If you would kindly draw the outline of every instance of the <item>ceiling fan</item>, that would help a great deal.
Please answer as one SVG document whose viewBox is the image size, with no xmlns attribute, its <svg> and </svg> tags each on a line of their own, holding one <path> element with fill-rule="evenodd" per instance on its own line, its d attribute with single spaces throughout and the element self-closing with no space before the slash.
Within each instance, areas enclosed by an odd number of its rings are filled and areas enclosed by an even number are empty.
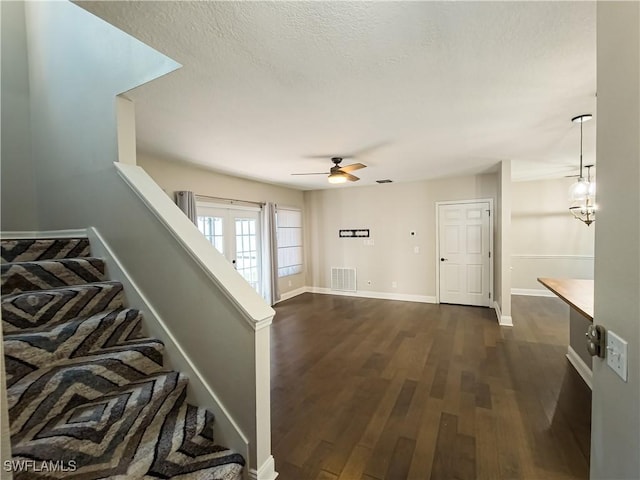
<svg viewBox="0 0 640 480">
<path fill-rule="evenodd" d="M 295 173 L 291 175 L 328 175 L 328 181 L 335 184 L 342 183 L 349 181 L 353 182 L 359 180 L 359 178 L 349 173 L 367 166 L 361 163 L 356 163 L 340 167 L 343 157 L 334 157 L 330 159 L 334 163 L 329 172 L 299 173 Z"/>
</svg>

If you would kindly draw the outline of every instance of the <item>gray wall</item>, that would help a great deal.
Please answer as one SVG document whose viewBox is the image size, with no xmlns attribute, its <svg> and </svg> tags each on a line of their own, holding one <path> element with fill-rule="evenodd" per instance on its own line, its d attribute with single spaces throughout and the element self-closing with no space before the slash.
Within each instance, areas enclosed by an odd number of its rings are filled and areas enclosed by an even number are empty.
<svg viewBox="0 0 640 480">
<path fill-rule="evenodd" d="M 33 168 L 31 163 L 29 95 L 29 84 L 27 60 L 27 41 L 26 36 L 24 2 L 0 2 L 1 32 L 1 124 L 1 162 L 2 166 L 1 187 L 2 194 L 1 215 L 1 230 L 37 230 L 36 193 Z"/>
<path fill-rule="evenodd" d="M 176 242 L 172 235 L 147 208 L 118 175 L 114 163 L 118 159 L 116 131 L 116 95 L 170 72 L 180 65 L 69 2 L 27 2 L 25 12 L 28 52 L 28 73 L 30 89 L 16 109 L 20 113 L 27 98 L 30 105 L 33 173 L 28 162 L 13 164 L 16 169 L 2 167 L 3 182 L 16 184 L 34 174 L 38 193 L 37 212 L 38 224 L 34 226 L 12 222 L 2 228 L 66 229 L 96 227 L 173 334 L 177 343 L 185 348 L 191 360 L 201 372 L 255 448 L 256 438 L 256 375 L 254 333 L 232 302 L 207 278 L 202 269 Z M 17 188 L 2 190 L 3 221 L 5 208 L 17 192 Z M 17 65 L 24 65 L 27 52 L 23 48 L 16 56 Z M 256 452 L 251 450 L 249 457 L 250 466 L 255 468 Z M 4 37 L 4 6 L 3 2 L 3 41 Z"/>
<path fill-rule="evenodd" d="M 624 382 L 601 360 L 594 360 L 593 377 L 591 479 L 640 479 L 640 238 L 640 2 L 597 2 L 597 93 L 598 97 L 597 127 L 598 199 L 599 208 L 595 241 L 595 321 L 628 341 L 628 382 Z"/>
</svg>

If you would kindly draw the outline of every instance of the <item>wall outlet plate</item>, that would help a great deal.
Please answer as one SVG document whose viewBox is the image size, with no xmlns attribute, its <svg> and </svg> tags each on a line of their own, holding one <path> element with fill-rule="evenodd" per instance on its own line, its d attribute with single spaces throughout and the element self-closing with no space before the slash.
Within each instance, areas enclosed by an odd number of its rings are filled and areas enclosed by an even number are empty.
<svg viewBox="0 0 640 480">
<path fill-rule="evenodd" d="M 627 380 L 627 347 L 628 343 L 626 341 L 610 330 L 608 330 L 606 334 L 606 351 L 607 365 L 626 382 Z"/>
</svg>

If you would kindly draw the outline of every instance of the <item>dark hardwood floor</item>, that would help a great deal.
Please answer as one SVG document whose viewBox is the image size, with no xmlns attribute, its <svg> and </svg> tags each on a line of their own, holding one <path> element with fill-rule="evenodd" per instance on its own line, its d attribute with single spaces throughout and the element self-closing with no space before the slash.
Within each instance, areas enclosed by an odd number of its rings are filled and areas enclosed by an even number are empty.
<svg viewBox="0 0 640 480">
<path fill-rule="evenodd" d="M 513 297 L 514 327 L 498 327 L 493 309 L 446 305 L 434 305 L 315 294 L 305 294 L 278 304 L 272 330 L 272 449 L 281 480 L 390 479 L 434 480 L 467 479 L 588 479 L 591 392 L 565 358 L 568 341 L 568 307 L 557 298 Z"/>
</svg>

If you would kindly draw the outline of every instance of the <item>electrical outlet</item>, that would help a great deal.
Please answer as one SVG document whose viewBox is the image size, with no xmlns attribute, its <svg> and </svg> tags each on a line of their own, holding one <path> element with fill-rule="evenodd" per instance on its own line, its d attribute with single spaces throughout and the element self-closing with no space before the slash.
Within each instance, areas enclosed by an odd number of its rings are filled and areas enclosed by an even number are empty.
<svg viewBox="0 0 640 480">
<path fill-rule="evenodd" d="M 391 285 L 393 289 L 394 288 L 397 288 L 397 283 L 396 281 L 392 281 Z"/>
<path fill-rule="evenodd" d="M 606 334 L 607 365 L 626 382 L 627 380 L 627 342 L 609 329 Z"/>
<path fill-rule="evenodd" d="M 290 279 L 288 282 L 288 286 L 291 287 L 292 286 L 292 282 Z"/>
<path fill-rule="evenodd" d="M 414 252 L 415 254 L 419 254 L 420 252 L 420 247 L 418 246 L 414 246 Z"/>
</svg>

